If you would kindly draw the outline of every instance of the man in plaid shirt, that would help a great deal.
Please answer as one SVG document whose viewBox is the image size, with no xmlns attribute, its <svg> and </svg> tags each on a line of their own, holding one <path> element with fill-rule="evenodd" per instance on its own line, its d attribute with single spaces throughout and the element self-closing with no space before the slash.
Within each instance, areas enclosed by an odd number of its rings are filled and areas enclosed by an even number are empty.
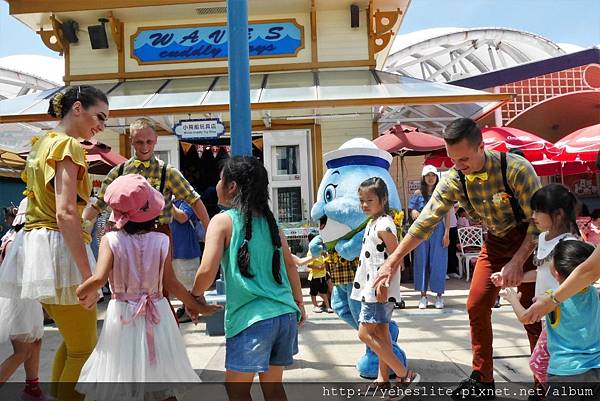
<svg viewBox="0 0 600 401">
<path fill-rule="evenodd" d="M 517 155 L 485 150 L 481 132 L 473 120 L 462 118 L 452 122 L 444 131 L 447 152 L 455 165 L 440 182 L 419 217 L 412 225 L 407 234 L 379 271 L 375 283 L 376 290 L 387 286 L 390 278 L 399 267 L 404 257 L 430 235 L 435 226 L 457 201 L 474 218 L 487 225 L 488 235 L 476 264 L 467 302 L 467 307 L 471 329 L 472 354 L 472 373 L 453 393 L 454 399 L 494 399 L 491 310 L 500 289 L 491 283 L 490 275 L 495 272 L 501 272 L 506 287 L 518 286 L 522 294 L 521 301 L 525 308 L 531 305 L 535 287 L 534 283 L 522 283 L 523 272 L 535 269 L 532 261 L 534 225 L 531 219 L 530 198 L 541 186 L 539 179 L 529 161 Z M 541 331 L 541 324 L 525 325 L 532 351 Z"/>
<path fill-rule="evenodd" d="M 107 175 L 98 194 L 97 199 L 84 213 L 84 220 L 94 220 L 99 212 L 103 211 L 107 205 L 104 201 L 103 197 L 107 187 L 111 183 L 120 175 L 131 174 L 139 174 L 146 178 L 150 184 L 158 190 L 161 186 L 162 176 L 164 170 L 164 187 L 162 191 L 165 201 L 165 206 L 158 219 L 159 226 L 158 231 L 164 232 L 170 236 L 169 224 L 173 221 L 173 197 L 183 200 L 191 206 L 204 227 L 208 227 L 209 217 L 206 208 L 199 195 L 181 173 L 181 172 L 171 165 L 166 165 L 154 155 L 154 148 L 157 142 L 157 136 L 154 125 L 149 119 L 142 118 L 133 122 L 130 127 L 130 138 L 136 154 L 125 162 L 123 166 L 115 166 Z"/>
</svg>

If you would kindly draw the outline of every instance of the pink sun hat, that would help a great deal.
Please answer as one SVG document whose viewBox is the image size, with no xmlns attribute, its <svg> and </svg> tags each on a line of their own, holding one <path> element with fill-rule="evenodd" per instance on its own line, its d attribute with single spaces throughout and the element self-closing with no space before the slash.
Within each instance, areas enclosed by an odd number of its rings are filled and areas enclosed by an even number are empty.
<svg viewBox="0 0 600 401">
<path fill-rule="evenodd" d="M 117 229 L 121 229 L 128 221 L 137 222 L 139 223 L 149 221 L 159 216 L 164 207 L 165 202 L 162 194 L 151 186 L 145 178 L 138 174 L 128 174 L 116 178 L 107 188 L 104 196 L 104 200 L 111 208 L 113 212 L 110 217 L 110 221 L 114 222 Z"/>
</svg>

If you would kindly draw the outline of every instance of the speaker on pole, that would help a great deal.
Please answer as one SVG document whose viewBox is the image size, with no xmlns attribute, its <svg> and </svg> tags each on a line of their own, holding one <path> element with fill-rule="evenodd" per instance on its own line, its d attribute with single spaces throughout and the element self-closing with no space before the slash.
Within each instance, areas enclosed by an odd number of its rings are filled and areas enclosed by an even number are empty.
<svg viewBox="0 0 600 401">
<path fill-rule="evenodd" d="M 105 25 L 108 21 L 108 19 L 100 18 L 99 21 L 102 25 L 94 25 L 88 26 L 88 31 L 90 39 L 92 49 L 107 49 L 109 46 L 107 37 L 105 29 Z"/>
<path fill-rule="evenodd" d="M 353 3 L 350 7 L 351 24 L 351 28 L 358 28 L 359 26 L 359 6 L 354 4 Z"/>
</svg>

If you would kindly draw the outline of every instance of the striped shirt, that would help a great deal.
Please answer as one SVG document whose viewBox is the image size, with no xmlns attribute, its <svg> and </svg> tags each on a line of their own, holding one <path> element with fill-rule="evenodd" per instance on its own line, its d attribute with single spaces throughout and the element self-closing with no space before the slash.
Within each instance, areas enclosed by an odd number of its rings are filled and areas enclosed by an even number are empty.
<svg viewBox="0 0 600 401">
<path fill-rule="evenodd" d="M 447 213 L 456 201 L 466 210 L 472 219 L 478 220 L 487 226 L 490 233 L 498 237 L 502 237 L 509 231 L 522 222 L 516 220 L 510 202 L 510 197 L 505 191 L 501 169 L 500 152 L 485 150 L 486 159 L 483 171 L 488 173 L 488 179 L 484 181 L 478 178 L 465 180 L 470 202 L 466 199 L 458 172 L 455 168 L 451 169 L 441 180 L 434 191 L 431 198 L 417 219 L 409 229 L 409 234 L 417 238 L 425 240 L 429 237 L 435 226 Z M 541 183 L 532 165 L 525 159 L 520 156 L 507 153 L 507 181 L 526 217 L 525 222 L 529 222 L 528 233 L 537 233 L 535 225 L 531 220 L 532 212 L 530 206 L 530 199 L 537 190 L 541 188 Z"/>
<path fill-rule="evenodd" d="M 167 164 L 165 182 L 163 193 L 165 201 L 165 205 L 163 210 L 159 217 L 159 224 L 170 224 L 173 219 L 173 196 L 177 199 L 183 200 L 192 206 L 200 197 L 180 171 L 170 165 Z M 150 164 L 147 169 L 142 163 L 136 167 L 134 163 L 137 159 L 135 156 L 125 162 L 123 175 L 130 174 L 139 174 L 146 178 L 155 189 L 159 190 L 161 181 L 162 166 L 165 163 L 154 156 L 149 160 Z M 117 165 L 107 175 L 98 194 L 94 207 L 101 211 L 105 209 L 107 205 L 104 201 L 104 196 L 107 186 L 115 180 L 119 175 L 119 165 Z"/>
</svg>

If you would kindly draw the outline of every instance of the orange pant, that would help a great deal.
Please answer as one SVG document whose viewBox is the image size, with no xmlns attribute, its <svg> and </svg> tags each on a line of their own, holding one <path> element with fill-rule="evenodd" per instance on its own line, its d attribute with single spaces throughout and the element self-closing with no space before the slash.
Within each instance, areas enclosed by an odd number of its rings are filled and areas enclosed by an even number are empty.
<svg viewBox="0 0 600 401">
<path fill-rule="evenodd" d="M 472 370 L 480 372 L 483 382 L 493 382 L 493 350 L 492 346 L 493 338 L 491 319 L 491 309 L 501 289 L 493 285 L 490 279 L 491 274 L 500 271 L 505 264 L 509 262 L 515 252 L 521 245 L 526 233 L 528 225 L 523 224 L 509 231 L 502 239 L 489 233 L 483 246 L 475 267 L 467 303 L 467 308 L 470 324 L 473 360 L 472 361 Z M 521 304 L 526 308 L 530 306 L 535 293 L 535 283 L 525 283 L 517 288 L 522 293 Z M 541 322 L 525 326 L 532 352 L 541 332 Z M 523 266 L 523 272 L 535 269 L 531 255 Z"/>
</svg>

